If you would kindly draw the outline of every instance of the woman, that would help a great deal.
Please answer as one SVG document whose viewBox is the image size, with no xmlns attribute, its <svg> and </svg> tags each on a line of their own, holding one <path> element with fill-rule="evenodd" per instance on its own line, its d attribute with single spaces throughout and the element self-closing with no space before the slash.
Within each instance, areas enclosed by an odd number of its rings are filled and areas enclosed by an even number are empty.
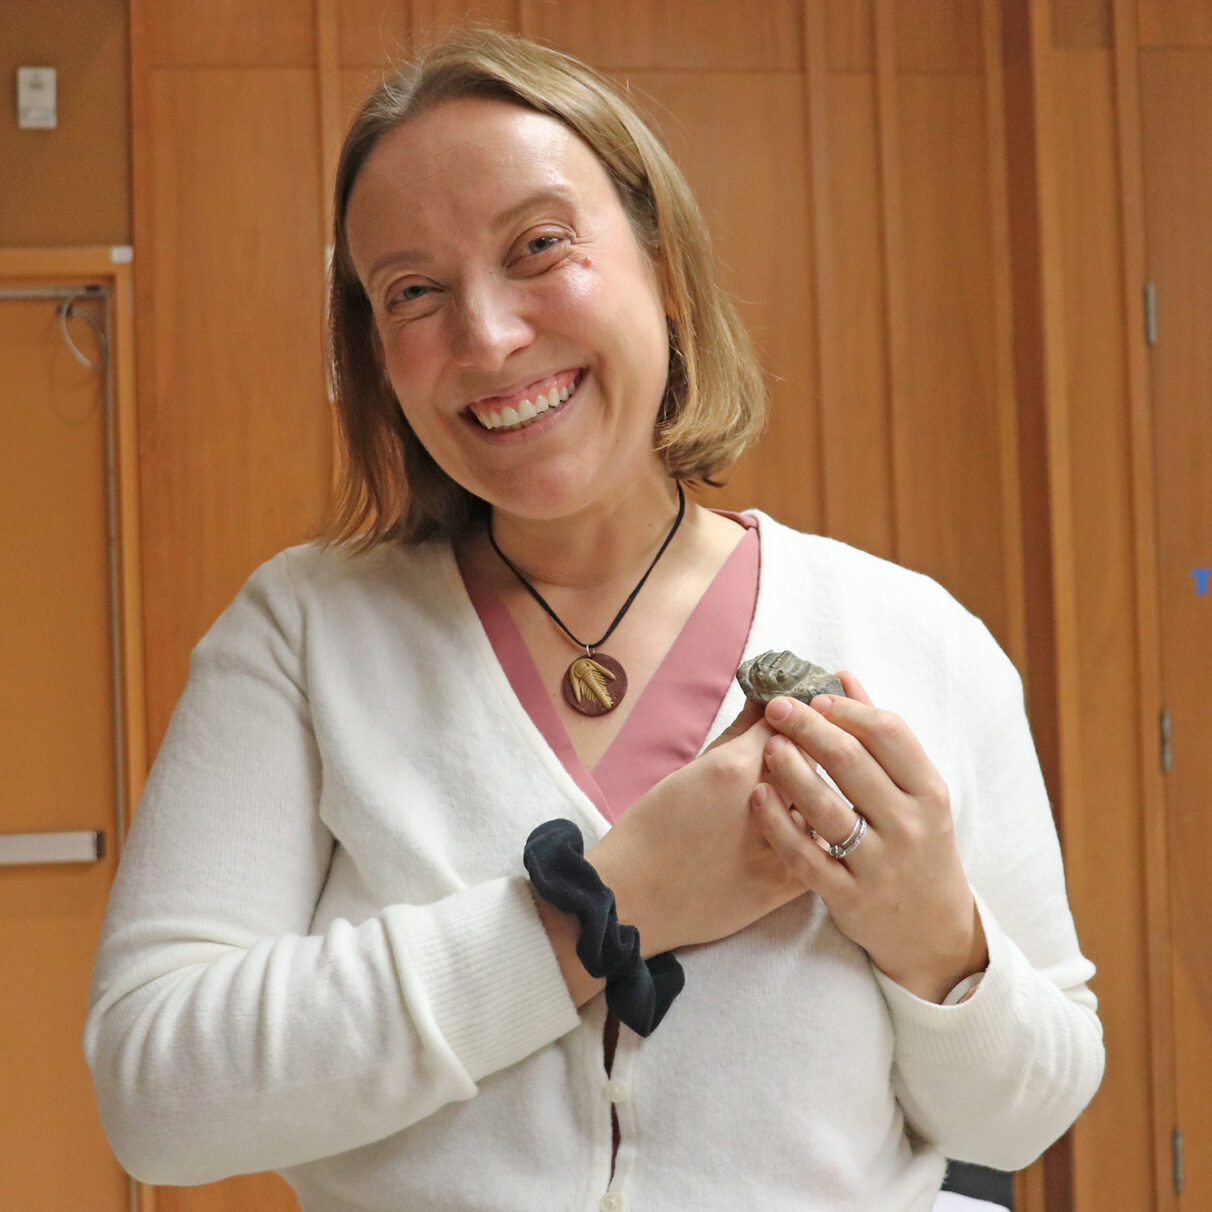
<svg viewBox="0 0 1212 1212">
<path fill-rule="evenodd" d="M 338 173 L 331 318 L 338 407 L 348 462 L 329 545 L 290 549 L 259 570 L 201 645 L 130 836 L 101 945 L 85 1044 L 117 1156 L 149 1182 L 194 1183 L 267 1167 L 284 1171 L 307 1209 L 920 1209 L 932 1206 L 947 1155 L 1006 1168 L 1022 1166 L 1067 1128 L 1098 1086 L 1102 1037 L 1065 898 L 1060 858 L 1014 672 L 981 626 L 930 580 L 760 516 L 715 514 L 685 500 L 681 485 L 718 476 L 761 426 L 761 383 L 739 324 L 714 278 L 701 221 L 681 177 L 631 108 L 584 65 L 516 38 L 479 33 L 446 44 L 381 87 L 352 125 Z M 747 707 L 731 676 L 742 657 L 787 647 L 844 673 L 845 693 Z"/>
</svg>

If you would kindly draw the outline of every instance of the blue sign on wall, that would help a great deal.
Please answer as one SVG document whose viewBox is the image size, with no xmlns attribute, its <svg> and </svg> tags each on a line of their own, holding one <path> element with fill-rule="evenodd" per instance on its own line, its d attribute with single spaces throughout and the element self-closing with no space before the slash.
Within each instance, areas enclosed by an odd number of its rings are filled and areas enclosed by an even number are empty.
<svg viewBox="0 0 1212 1212">
<path fill-rule="evenodd" d="M 1191 569 L 1191 575 L 1194 579 L 1195 583 L 1195 593 L 1200 596 L 1207 595 L 1212 584 L 1212 568 L 1204 567 Z"/>
</svg>

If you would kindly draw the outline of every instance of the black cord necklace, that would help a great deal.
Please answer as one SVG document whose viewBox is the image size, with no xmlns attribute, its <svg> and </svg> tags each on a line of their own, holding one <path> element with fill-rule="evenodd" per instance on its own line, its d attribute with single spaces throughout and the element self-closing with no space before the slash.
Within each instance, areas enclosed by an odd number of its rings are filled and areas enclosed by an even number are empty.
<svg viewBox="0 0 1212 1212">
<path fill-rule="evenodd" d="M 493 549 L 522 585 L 571 641 L 587 654 L 572 661 L 564 675 L 562 686 L 564 696 L 569 705 L 582 714 L 589 716 L 601 715 L 611 711 L 622 701 L 627 689 L 627 677 L 621 663 L 614 658 L 597 650 L 613 633 L 635 600 L 646 581 L 672 541 L 684 518 L 686 501 L 682 485 L 677 483 L 679 505 L 676 517 L 661 547 L 601 638 L 593 643 L 586 643 L 574 635 L 538 591 L 498 546 L 490 520 L 488 536 Z"/>
</svg>

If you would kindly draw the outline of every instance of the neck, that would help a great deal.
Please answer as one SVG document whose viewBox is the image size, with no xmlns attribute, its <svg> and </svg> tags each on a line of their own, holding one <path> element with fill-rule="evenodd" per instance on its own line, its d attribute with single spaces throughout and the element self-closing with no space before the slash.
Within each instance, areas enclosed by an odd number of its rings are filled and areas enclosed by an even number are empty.
<svg viewBox="0 0 1212 1212">
<path fill-rule="evenodd" d="M 638 576 L 666 539 L 678 511 L 677 483 L 669 477 L 641 491 L 626 492 L 608 508 L 596 508 L 555 520 L 538 520 L 494 511 L 491 523 L 497 544 L 513 564 L 535 585 L 580 590 L 609 585 L 620 579 Z M 693 507 L 687 503 L 687 522 Z"/>
</svg>

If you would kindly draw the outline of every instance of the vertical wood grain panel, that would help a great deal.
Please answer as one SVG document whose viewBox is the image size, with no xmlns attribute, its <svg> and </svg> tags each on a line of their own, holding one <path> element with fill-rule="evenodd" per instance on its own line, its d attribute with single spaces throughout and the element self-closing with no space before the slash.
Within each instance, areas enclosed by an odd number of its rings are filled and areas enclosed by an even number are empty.
<svg viewBox="0 0 1212 1212">
<path fill-rule="evenodd" d="M 732 0 L 613 0 L 609 5 L 593 0 L 521 0 L 521 31 L 604 69 L 644 68 L 747 71 L 800 70 L 799 4 L 794 0 L 767 0 L 759 5 L 738 5 Z"/>
<path fill-rule="evenodd" d="M 1141 91 L 1136 6 L 1132 0 L 1113 0 L 1113 43 L 1123 262 L 1122 308 L 1128 384 L 1134 515 L 1134 576 L 1137 631 L 1137 728 L 1141 757 L 1139 784 L 1141 849 L 1146 898 L 1149 1065 L 1151 1076 L 1149 1119 L 1152 1129 L 1154 1212 L 1172 1212 L 1176 1205 L 1170 1153 L 1175 1104 L 1176 1056 L 1169 887 L 1166 794 L 1159 762 L 1154 761 L 1162 689 L 1159 605 L 1158 481 L 1166 477 L 1163 463 L 1156 480 L 1141 284 L 1146 278 L 1146 218 L 1160 217 L 1155 208 L 1145 208 Z M 1180 223 L 1174 247 L 1188 250 L 1190 234 Z"/>
<path fill-rule="evenodd" d="M 1000 471 L 1002 562 L 1003 642 L 1025 681 L 1029 681 L 1020 485 L 1016 385 L 1014 375 L 1014 346 L 1007 160 L 1005 130 L 1005 94 L 1001 58 L 1001 24 L 998 0 L 982 0 L 981 12 L 984 71 L 984 116 L 989 228 L 991 353 L 993 377 L 992 402 L 998 419 L 996 444 Z"/>
<path fill-rule="evenodd" d="M 157 5 L 147 25 L 150 36 L 144 48 L 146 66 L 201 66 L 294 67 L 314 65 L 316 54 L 313 0 L 194 0 L 175 0 L 170 4 Z M 142 8 L 151 0 L 134 0 L 135 7 Z"/>
<path fill-rule="evenodd" d="M 1111 0 L 1054 0 L 1051 7 L 1052 43 L 1054 47 L 1074 50 L 1108 48 L 1112 45 L 1112 23 Z"/>
<path fill-rule="evenodd" d="M 841 72 L 850 71 L 872 73 L 874 69 L 874 0 L 805 0 L 805 7 L 823 10 L 813 29 L 812 37 L 825 40 L 827 66 L 830 71 Z"/>
<path fill-rule="evenodd" d="M 1057 729 L 1056 657 L 1051 548 L 1051 512 L 1048 477 L 1041 264 L 1040 200 L 1038 180 L 1034 65 L 1026 0 L 1012 0 L 1001 7 L 1006 175 L 1012 198 L 1006 209 L 1011 259 L 1011 297 L 1014 374 L 1017 397 L 1016 437 L 1023 571 L 1022 605 L 1026 647 L 1025 690 L 1034 739 L 1053 804 L 1058 805 L 1060 781 Z M 1047 1156 L 1015 1175 L 1015 1207 L 1018 1212 L 1045 1212 Z M 1052 1152 L 1068 1154 L 1067 1140 Z M 1063 1203 L 1049 1212 L 1063 1212 Z"/>
<path fill-rule="evenodd" d="M 339 62 L 344 67 L 360 66 L 380 67 L 387 62 L 405 57 L 411 40 L 412 5 L 408 0 L 320 0 L 334 6 L 337 17 Z"/>
<path fill-rule="evenodd" d="M 1212 821 L 1207 806 L 1212 777 L 1212 710 L 1207 689 L 1212 670 L 1212 592 L 1201 592 L 1191 570 L 1212 567 L 1212 351 L 1208 338 L 1212 301 L 1212 207 L 1205 182 L 1212 162 L 1212 47 L 1146 50 L 1140 57 L 1149 276 L 1158 289 L 1158 339 L 1150 354 L 1154 432 L 1158 474 L 1157 554 L 1164 703 L 1172 718 L 1174 762 L 1164 781 L 1172 930 L 1173 1014 L 1177 1066 L 1174 1120 L 1187 1142 L 1186 1184 L 1178 1206 L 1191 1211 L 1212 1205 L 1212 1154 L 1202 1145 L 1212 1137 L 1212 949 L 1212 891 L 1207 874 L 1212 866 Z"/>
<path fill-rule="evenodd" d="M 881 233 L 886 372 L 889 426 L 888 457 L 889 487 L 893 503 L 891 558 L 901 560 L 905 518 L 900 486 L 912 471 L 905 458 L 905 447 L 899 440 L 898 428 L 905 413 L 908 352 L 905 288 L 903 268 L 905 254 L 900 167 L 896 0 L 874 0 L 874 35 Z"/>
<path fill-rule="evenodd" d="M 1134 713 L 1126 708 L 1136 690 L 1131 481 L 1122 332 L 1122 272 L 1111 63 L 1105 51 L 1059 51 L 1053 46 L 1045 5 L 1033 6 L 1033 33 L 1042 89 L 1044 301 L 1056 596 L 1062 787 L 1062 831 L 1074 910 L 1085 949 L 1101 968 L 1097 980 L 1108 1049 L 1108 1070 L 1101 1090 L 1072 1133 L 1073 1187 L 1090 1206 L 1148 1207 L 1152 1192 L 1145 992 L 1139 977 L 1146 951 L 1136 792 L 1140 755 Z"/>
<path fill-rule="evenodd" d="M 729 473 L 729 489 L 710 498 L 728 508 L 758 505 L 793 527 L 817 529 L 821 514 L 817 401 L 812 390 L 816 375 L 812 354 L 808 204 L 805 189 L 807 152 L 800 78 L 787 73 L 634 72 L 627 73 L 630 86 L 639 97 L 652 99 L 645 108 L 660 129 L 701 204 L 710 229 L 721 274 L 755 340 L 772 383 L 773 407 L 769 430 L 761 442 Z"/>
<path fill-rule="evenodd" d="M 902 198 L 906 233 L 902 265 L 907 303 L 905 377 L 895 424 L 898 458 L 899 558 L 939 579 L 987 623 L 999 640 L 1006 643 L 1001 435 L 990 301 L 993 292 L 983 82 L 976 77 L 945 72 L 902 76 L 899 95 Z"/>
<path fill-rule="evenodd" d="M 822 436 L 825 454 L 826 517 L 830 535 L 889 559 L 894 553 L 894 534 L 885 327 L 885 290 L 879 182 L 878 139 L 874 75 L 870 73 L 829 73 L 822 89 L 822 171 L 815 176 L 814 187 L 825 217 L 817 243 L 821 376 Z"/>
<path fill-rule="evenodd" d="M 1082 784 L 1080 807 L 1064 802 L 1065 853 L 1081 939 L 1099 970 L 1097 985 L 1109 1059 L 1102 1089 L 1074 1131 L 1073 1187 L 1095 1206 L 1146 1207 L 1152 1196 L 1146 991 L 1140 977 L 1146 947 L 1136 790 L 1141 756 L 1131 703 L 1139 692 L 1134 651 L 1135 628 L 1130 467 L 1122 329 L 1121 263 L 1110 64 L 1105 51 L 1066 52 L 1051 81 L 1057 106 L 1058 166 L 1063 192 L 1065 315 L 1069 376 L 1069 437 L 1074 545 L 1064 556 L 1073 564 L 1078 627 L 1072 637 L 1072 670 L 1082 699 L 1070 754 Z M 1112 1155 L 1095 1143 L 1118 1135 L 1119 1145 Z"/>
<path fill-rule="evenodd" d="M 1056 655 L 1055 729 L 1057 778 L 1054 789 L 1054 808 L 1062 846 L 1068 863 L 1069 820 L 1079 818 L 1084 811 L 1077 739 L 1081 703 L 1079 679 L 1075 675 L 1078 618 L 1075 577 L 1070 557 L 1075 542 L 1069 441 L 1070 437 L 1069 376 L 1065 338 L 1065 277 L 1061 264 L 1064 230 L 1059 210 L 1064 191 L 1055 168 L 1061 156 L 1056 144 L 1049 10 L 1045 0 L 1028 0 L 1028 27 L 1036 134 L 1035 149 L 1039 223 L 1038 288 L 1041 323 L 1042 406 L 1040 419 L 1046 459 L 1053 644 Z M 1046 1207 L 1052 1212 L 1070 1212 L 1073 1198 L 1072 1167 L 1073 1133 L 1051 1148 L 1045 1160 Z M 1080 932 L 1084 917 L 1073 878 L 1069 878 L 1069 892 Z"/>
<path fill-rule="evenodd" d="M 441 36 L 450 26 L 482 23 L 517 30 L 519 19 L 519 0 L 412 0 L 412 32 L 415 42 L 426 42 Z"/>
<path fill-rule="evenodd" d="M 1139 16 L 1139 43 L 1140 47 L 1212 47 L 1212 7 L 1207 0 L 1136 0 Z"/>
<path fill-rule="evenodd" d="M 894 0 L 896 36 L 896 62 L 902 72 L 960 72 L 978 74 L 982 71 L 983 47 L 981 28 L 981 7 L 977 0 Z"/>
<path fill-rule="evenodd" d="M 141 398 L 150 732 L 156 746 L 184 680 L 186 655 L 257 563 L 298 538 L 315 519 L 327 479 L 329 430 L 322 383 L 321 331 L 322 237 L 314 73 L 299 69 L 154 71 L 149 104 L 162 118 L 149 131 L 150 227 L 157 256 L 150 272 L 156 343 L 144 349 L 155 370 Z"/>
</svg>

